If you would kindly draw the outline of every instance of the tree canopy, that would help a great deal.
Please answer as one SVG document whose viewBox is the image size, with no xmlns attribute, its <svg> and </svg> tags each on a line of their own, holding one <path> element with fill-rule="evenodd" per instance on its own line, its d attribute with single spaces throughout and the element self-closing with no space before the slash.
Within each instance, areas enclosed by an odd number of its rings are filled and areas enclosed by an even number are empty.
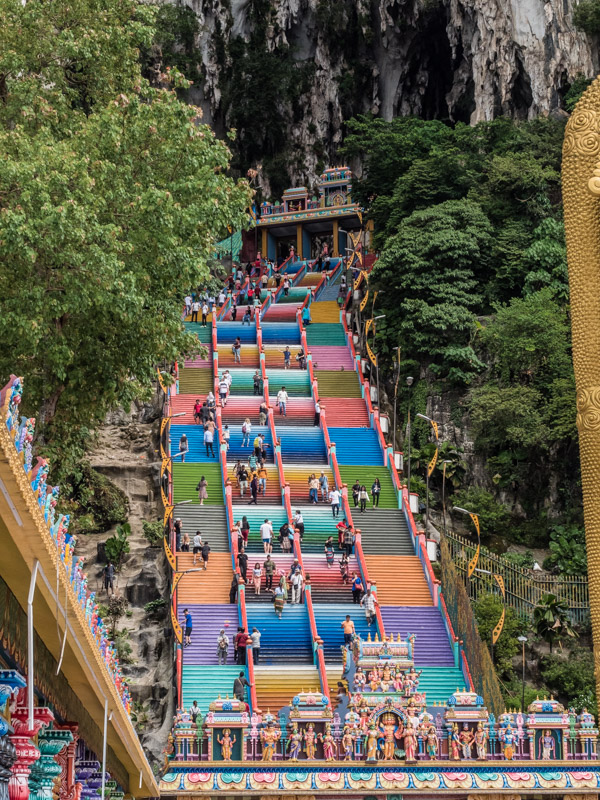
<svg viewBox="0 0 600 800">
<path fill-rule="evenodd" d="M 207 264 L 216 238 L 231 224 L 244 225 L 250 193 L 247 183 L 227 177 L 230 151 L 200 119 L 199 109 L 179 101 L 173 88 L 152 88 L 140 75 L 138 47 L 152 40 L 153 9 L 117 0 L 58 0 L 50 6 L 9 0 L 3 7 L 0 46 L 0 150 L 4 167 L 0 173 L 0 239 L 4 266 L 0 278 L 3 313 L 0 317 L 0 371 L 6 378 L 12 371 L 26 376 L 26 401 L 31 409 L 42 408 L 46 437 L 66 437 L 81 427 L 93 425 L 116 403 L 126 403 L 150 385 L 157 365 L 195 348 L 198 341 L 183 331 L 179 307 L 182 292 L 208 278 Z M 183 83 L 183 78 L 174 72 L 173 81 Z"/>
</svg>

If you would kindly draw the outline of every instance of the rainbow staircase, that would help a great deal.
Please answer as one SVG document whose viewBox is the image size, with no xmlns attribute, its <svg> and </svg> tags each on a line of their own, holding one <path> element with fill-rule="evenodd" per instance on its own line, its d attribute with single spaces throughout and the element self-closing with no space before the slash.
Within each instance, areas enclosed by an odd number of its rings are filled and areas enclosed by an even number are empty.
<svg viewBox="0 0 600 800">
<path fill-rule="evenodd" d="M 393 465 L 345 321 L 337 303 L 339 269 L 336 263 L 333 281 L 300 262 L 284 266 L 293 283 L 287 298 L 280 289 L 268 295 L 251 326 L 227 320 L 226 308 L 208 327 L 185 323 L 209 349 L 207 355 L 182 364 L 170 413 L 184 413 L 170 423 L 171 452 L 177 452 L 180 433 L 185 432 L 191 445 L 185 464 L 173 463 L 172 472 L 174 512 L 191 538 L 197 528 L 212 546 L 208 571 L 185 573 L 176 590 L 176 614 L 180 622 L 185 604 L 195 620 L 191 646 L 183 649 L 180 667 L 180 698 L 186 707 L 196 698 L 204 711 L 217 694 L 231 694 L 232 681 L 240 668 L 232 664 L 232 645 L 228 665 L 216 664 L 216 638 L 221 627 L 233 636 L 238 624 L 261 631 L 260 659 L 256 665 L 250 655 L 246 671 L 253 685 L 247 700 L 255 710 L 276 712 L 299 691 L 320 688 L 328 697 L 342 680 L 342 621 L 349 613 L 360 637 L 416 634 L 416 665 L 429 701 L 445 701 L 458 687 L 470 687 L 470 677 L 444 609 L 443 600 Z M 342 582 L 336 524 L 328 499 L 310 503 L 308 482 L 311 475 L 326 474 L 329 487 L 342 489 L 340 519 L 347 518 L 359 535 L 348 568 L 374 587 L 379 603 L 376 620 L 369 629 L 363 609 L 352 601 L 351 584 Z M 267 518 L 274 528 L 272 560 L 276 563 L 275 585 L 297 559 L 308 582 L 301 604 L 291 605 L 291 589 L 280 620 L 263 581 L 258 595 L 251 580 L 252 567 L 266 561 L 259 527 Z M 194 425 L 192 410 L 195 399 L 203 399 L 226 368 L 234 378 L 226 406 L 217 408 L 218 431 L 227 425 L 230 433 L 229 452 L 215 444 L 215 457 L 205 455 L 201 425 Z M 239 459 L 246 461 L 253 447 L 242 447 L 241 425 L 247 417 L 252 421 L 251 441 L 262 432 L 268 445 L 267 492 L 252 506 L 248 492 L 242 498 L 232 469 Z M 237 606 L 229 603 L 229 592 L 237 560 L 237 541 L 231 541 L 230 527 L 245 516 L 249 524 L 247 585 L 240 588 Z M 376 477 L 382 486 L 379 508 L 355 509 L 350 488 L 357 480 L 369 490 Z M 277 538 L 280 527 L 298 511 L 303 515 L 304 533 L 295 537 L 293 553 L 283 553 Z M 334 538 L 336 557 L 332 567 L 326 564 L 324 548 L 328 535 Z M 193 554 L 176 553 L 178 572 L 192 569 Z M 276 405 L 276 394 L 284 385 L 289 397 L 285 417 Z M 200 507 L 196 487 L 202 475 L 208 482 L 208 499 Z M 308 357 L 307 369 L 299 369 L 294 357 L 302 345 Z M 242 343 L 241 364 L 235 362 L 230 346 L 238 336 Z M 259 407 L 264 399 L 269 409 L 266 425 L 259 426 Z M 288 344 L 292 353 L 291 369 L 285 370 L 282 351 Z M 312 322 L 304 328 L 300 308 L 309 304 Z M 262 395 L 255 395 L 253 378 L 257 369 L 262 379 Z M 315 399 L 321 403 L 321 423 L 315 427 Z"/>
</svg>

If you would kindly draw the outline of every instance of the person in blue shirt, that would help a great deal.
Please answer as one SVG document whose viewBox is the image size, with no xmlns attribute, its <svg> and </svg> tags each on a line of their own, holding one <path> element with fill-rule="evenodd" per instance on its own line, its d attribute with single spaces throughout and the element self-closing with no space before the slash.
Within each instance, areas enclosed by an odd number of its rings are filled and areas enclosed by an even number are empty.
<svg viewBox="0 0 600 800">
<path fill-rule="evenodd" d="M 191 643 L 191 637 L 193 625 L 192 616 L 188 609 L 186 607 L 183 611 L 185 618 L 184 646 L 189 646 Z"/>
</svg>

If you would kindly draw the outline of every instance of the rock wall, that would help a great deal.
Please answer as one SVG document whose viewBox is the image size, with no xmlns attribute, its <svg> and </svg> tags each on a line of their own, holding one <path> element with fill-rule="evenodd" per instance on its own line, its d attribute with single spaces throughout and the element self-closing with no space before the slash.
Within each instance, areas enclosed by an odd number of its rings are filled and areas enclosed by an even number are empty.
<svg viewBox="0 0 600 800">
<path fill-rule="evenodd" d="M 269 118 L 257 117 L 247 123 L 266 128 L 283 117 L 286 122 L 288 151 L 301 156 L 288 165 L 295 181 L 311 181 L 326 161 L 333 161 L 342 136 L 343 120 L 356 113 L 371 112 L 388 120 L 400 114 L 474 123 L 504 114 L 526 119 L 559 109 L 567 87 L 579 73 L 590 78 L 597 70 L 596 48 L 586 35 L 572 28 L 572 10 L 575 0 L 184 0 L 195 12 L 199 25 L 197 45 L 203 79 L 197 83 L 190 98 L 203 107 L 206 121 L 223 131 L 235 114 L 227 99 L 238 43 L 251 41 L 256 52 L 256 26 L 261 26 L 260 47 L 270 53 L 288 51 L 297 64 L 310 66 L 310 77 L 295 110 L 284 96 L 275 97 Z M 247 133 L 242 127 L 239 132 L 242 141 Z"/>
<path fill-rule="evenodd" d="M 128 599 L 128 615 L 118 621 L 118 629 L 127 628 L 132 649 L 131 663 L 124 665 L 124 673 L 129 681 L 133 700 L 142 704 L 145 720 L 139 732 L 143 745 L 152 761 L 162 763 L 161 755 L 171 728 L 174 712 L 174 655 L 170 620 L 167 615 L 169 592 L 169 568 L 162 547 L 151 548 L 142 534 L 142 522 L 161 519 L 163 512 L 159 489 L 158 434 L 157 418 L 160 414 L 160 402 L 157 396 L 154 405 L 133 406 L 128 414 L 121 410 L 110 415 L 98 433 L 98 442 L 88 457 L 92 467 L 100 471 L 128 495 L 130 510 L 128 521 L 131 526 L 130 549 L 117 576 L 115 590 Z M 88 575 L 100 603 L 106 602 L 101 577 L 104 562 L 97 557 L 98 549 L 115 531 L 102 534 L 92 534 L 80 537 L 77 551 L 86 556 Z M 166 599 L 165 614 L 150 618 L 144 611 L 145 604 L 160 597 Z"/>
</svg>

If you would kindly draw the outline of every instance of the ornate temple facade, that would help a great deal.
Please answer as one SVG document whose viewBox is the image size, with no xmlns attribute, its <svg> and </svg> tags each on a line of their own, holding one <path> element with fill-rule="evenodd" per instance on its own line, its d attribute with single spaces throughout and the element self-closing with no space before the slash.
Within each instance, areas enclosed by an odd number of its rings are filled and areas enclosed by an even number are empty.
<svg viewBox="0 0 600 800">
<path fill-rule="evenodd" d="M 85 576 L 83 561 L 76 553 L 76 538 L 69 533 L 69 517 L 56 512 L 59 488 L 47 485 L 49 462 L 33 456 L 32 445 L 35 420 L 19 416 L 23 382 L 14 375 L 0 393 L 0 527 L 2 546 L 0 553 L 0 800 L 89 800 L 102 794 L 111 800 L 121 800 L 125 796 L 156 796 L 159 790 L 130 718 L 131 698 L 113 647 L 98 613 L 98 604 Z"/>
</svg>

